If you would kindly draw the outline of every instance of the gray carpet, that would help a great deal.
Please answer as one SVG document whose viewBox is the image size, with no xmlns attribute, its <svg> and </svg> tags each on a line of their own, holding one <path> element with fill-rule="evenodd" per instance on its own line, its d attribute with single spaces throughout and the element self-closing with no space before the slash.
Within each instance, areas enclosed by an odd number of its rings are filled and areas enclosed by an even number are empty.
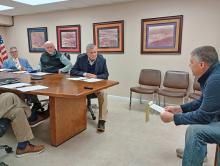
<svg viewBox="0 0 220 166">
<path fill-rule="evenodd" d="M 108 108 L 109 112 L 106 127 L 105 133 L 100 134 L 96 132 L 96 121 L 91 120 L 89 113 L 88 116 L 88 129 L 56 148 L 49 145 L 49 120 L 33 129 L 34 134 L 36 138 L 31 143 L 40 143 L 46 145 L 46 149 L 43 153 L 33 156 L 28 156 L 21 158 L 16 158 L 14 154 L 15 153 L 6 155 L 1 150 L 0 159 L 11 166 L 60 166 L 177 166 L 181 165 L 181 159 L 177 158 L 175 154 L 175 148 L 184 146 L 184 137 L 186 126 L 176 127 L 173 123 L 167 124 L 162 123 L 158 115 L 150 115 L 150 121 L 146 124 L 144 114 L 145 104 L 139 104 L 137 100 L 132 102 L 132 111 L 128 110 L 128 98 L 120 98 L 111 96 L 109 97 Z M 11 130 L 9 130 L 5 136 L 0 139 L 1 144 L 9 144 L 15 149 L 16 145 L 16 141 Z M 205 166 L 213 166 L 214 158 L 215 145 L 208 145 L 208 162 L 203 165 Z"/>
</svg>

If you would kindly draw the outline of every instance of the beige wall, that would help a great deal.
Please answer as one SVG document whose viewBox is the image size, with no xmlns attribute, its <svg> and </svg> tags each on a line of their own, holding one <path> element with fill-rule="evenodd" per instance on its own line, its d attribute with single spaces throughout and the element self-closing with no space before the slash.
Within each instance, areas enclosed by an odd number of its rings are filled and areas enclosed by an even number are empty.
<svg viewBox="0 0 220 166">
<path fill-rule="evenodd" d="M 73 10 L 69 10 L 43 14 L 39 14 L 15 17 L 15 26 L 8 29 L 7 33 L 9 46 L 16 45 L 19 50 L 21 55 L 25 56 L 33 66 L 36 66 L 39 60 L 40 54 L 38 53 L 29 53 L 28 49 L 27 32 L 27 27 L 39 27 L 44 26 L 48 27 L 48 38 L 56 44 L 56 25 L 68 25 L 81 24 L 81 34 L 82 52 L 84 52 L 86 44 L 93 41 L 92 27 L 92 23 L 97 22 L 120 20 L 125 20 L 125 50 L 124 54 L 109 54 L 103 55 L 106 57 L 111 79 L 120 81 L 120 85 L 114 87 L 109 90 L 109 93 L 113 95 L 124 96 L 129 96 L 129 87 L 137 85 L 140 69 L 145 68 L 151 68 L 160 69 L 164 75 L 165 70 L 181 70 L 190 71 L 188 67 L 188 61 L 191 50 L 198 46 L 210 44 L 216 47 L 219 52 L 220 40 L 220 35 L 219 31 L 220 23 L 220 1 L 216 0 L 188 0 L 184 1 L 178 0 L 147 0 L 145 1 L 140 1 L 114 5 L 88 8 Z M 182 51 L 181 55 L 140 55 L 140 39 L 141 19 L 148 18 L 168 16 L 172 16 L 173 15 L 184 15 L 183 28 Z M 76 56 L 72 54 L 72 61 L 74 64 Z"/>
</svg>

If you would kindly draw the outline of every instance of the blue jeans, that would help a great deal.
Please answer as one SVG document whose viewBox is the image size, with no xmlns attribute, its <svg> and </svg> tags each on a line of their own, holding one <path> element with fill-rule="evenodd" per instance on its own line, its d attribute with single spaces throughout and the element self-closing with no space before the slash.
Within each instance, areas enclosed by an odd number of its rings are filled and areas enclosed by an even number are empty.
<svg viewBox="0 0 220 166">
<path fill-rule="evenodd" d="M 198 124 L 190 125 L 187 129 L 185 137 L 185 145 L 183 158 L 182 162 L 182 166 L 202 166 L 203 162 L 204 159 L 207 153 L 207 143 L 214 143 L 220 145 L 220 122 L 211 122 L 213 123 L 205 124 Z M 218 157 L 220 157 L 220 153 L 218 153 Z M 218 166 L 220 166 L 220 162 L 219 160 Z"/>
</svg>

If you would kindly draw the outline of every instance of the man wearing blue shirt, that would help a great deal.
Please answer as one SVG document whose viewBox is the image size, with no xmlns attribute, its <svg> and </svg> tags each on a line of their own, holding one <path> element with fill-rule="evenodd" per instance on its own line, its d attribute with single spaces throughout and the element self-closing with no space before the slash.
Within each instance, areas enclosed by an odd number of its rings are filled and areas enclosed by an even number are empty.
<svg viewBox="0 0 220 166">
<path fill-rule="evenodd" d="M 11 56 L 3 62 L 3 68 L 8 69 L 18 70 L 21 71 L 28 71 L 28 72 L 33 70 L 29 63 L 27 59 L 23 58 L 20 58 L 18 55 L 18 51 L 16 47 L 11 47 L 10 50 L 10 54 Z"/>
<path fill-rule="evenodd" d="M 220 101 L 219 103 L 220 95 L 220 64 L 218 59 L 218 55 L 214 47 L 210 46 L 203 46 L 199 47 L 192 51 L 190 61 L 190 67 L 193 74 L 199 78 L 198 81 L 200 85 L 202 91 L 202 95 L 200 99 L 178 106 L 166 106 L 165 111 L 160 114 L 162 120 L 166 123 L 174 121 L 175 125 L 190 125 L 186 131 L 185 140 L 185 147 L 183 157 L 182 166 L 202 166 L 205 157 L 207 153 L 207 143 L 214 143 L 220 145 Z"/>
</svg>

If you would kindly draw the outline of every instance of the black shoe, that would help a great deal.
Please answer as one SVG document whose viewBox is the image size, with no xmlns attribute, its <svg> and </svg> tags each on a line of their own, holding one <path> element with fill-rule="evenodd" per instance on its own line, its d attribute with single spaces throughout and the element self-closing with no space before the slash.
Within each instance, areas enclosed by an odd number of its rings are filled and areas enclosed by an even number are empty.
<svg viewBox="0 0 220 166">
<path fill-rule="evenodd" d="M 40 103 L 36 103 L 32 106 L 31 111 L 44 111 L 44 109 L 41 105 Z"/>
<path fill-rule="evenodd" d="M 99 120 L 98 123 L 97 127 L 97 131 L 102 132 L 106 131 L 105 130 L 105 121 L 103 120 Z"/>
</svg>

